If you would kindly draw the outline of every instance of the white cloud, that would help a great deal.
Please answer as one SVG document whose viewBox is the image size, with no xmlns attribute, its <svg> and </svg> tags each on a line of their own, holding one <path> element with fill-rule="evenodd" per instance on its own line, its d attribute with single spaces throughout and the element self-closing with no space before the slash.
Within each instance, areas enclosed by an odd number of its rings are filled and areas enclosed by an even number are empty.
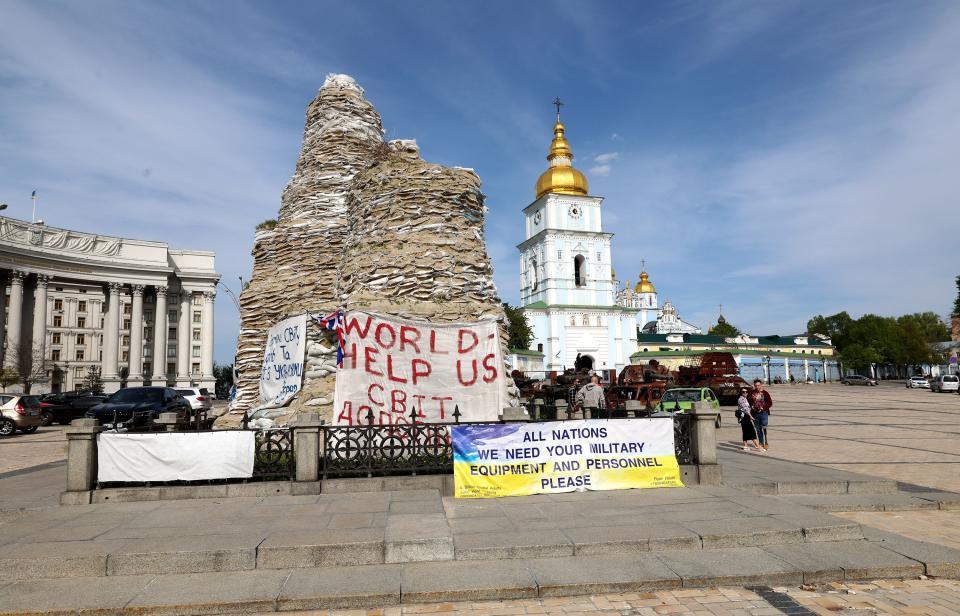
<svg viewBox="0 0 960 616">
<path fill-rule="evenodd" d="M 588 171 L 590 175 L 597 176 L 605 177 L 610 175 L 611 169 L 611 165 L 607 164 L 592 166 Z"/>
<path fill-rule="evenodd" d="M 620 152 L 611 152 L 607 153 L 603 153 L 598 155 L 594 158 L 594 162 L 601 164 L 605 164 L 609 163 L 618 158 Z"/>
</svg>

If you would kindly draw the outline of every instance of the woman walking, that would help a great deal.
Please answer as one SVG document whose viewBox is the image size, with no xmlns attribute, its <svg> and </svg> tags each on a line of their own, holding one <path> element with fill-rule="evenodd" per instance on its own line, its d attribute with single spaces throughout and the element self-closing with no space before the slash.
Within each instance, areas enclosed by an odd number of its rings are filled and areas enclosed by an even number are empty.
<svg viewBox="0 0 960 616">
<path fill-rule="evenodd" d="M 740 395 L 738 399 L 738 409 L 737 414 L 741 427 L 743 444 L 742 451 L 750 451 L 749 444 L 753 444 L 755 450 L 759 453 L 765 453 L 757 438 L 756 428 L 751 410 L 751 404 L 746 386 L 740 389 Z"/>
</svg>

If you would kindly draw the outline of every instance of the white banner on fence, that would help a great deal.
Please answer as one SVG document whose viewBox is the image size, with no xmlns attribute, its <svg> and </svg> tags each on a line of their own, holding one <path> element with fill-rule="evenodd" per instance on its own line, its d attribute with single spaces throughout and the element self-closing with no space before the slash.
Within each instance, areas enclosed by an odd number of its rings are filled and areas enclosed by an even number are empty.
<svg viewBox="0 0 960 616">
<path fill-rule="evenodd" d="M 249 478 L 253 472 L 255 449 L 255 431 L 232 431 L 155 433 L 139 434 L 105 432 L 98 435 L 98 482 L 136 482 Z"/>
<path fill-rule="evenodd" d="M 343 366 L 337 371 L 334 422 L 341 425 L 366 424 L 370 412 L 375 424 L 386 425 L 412 422 L 411 413 L 417 408 L 417 422 L 452 422 L 455 408 L 461 412 L 460 421 L 496 421 L 504 405 L 505 390 L 504 373 L 497 322 L 491 319 L 474 323 L 436 324 L 385 317 L 362 312 L 348 312 L 345 318 Z"/>
<path fill-rule="evenodd" d="M 260 382 L 260 408 L 275 408 L 282 407 L 301 389 L 304 370 L 304 355 L 306 339 L 306 314 L 286 319 L 277 323 L 269 330 L 265 347 Z"/>
</svg>

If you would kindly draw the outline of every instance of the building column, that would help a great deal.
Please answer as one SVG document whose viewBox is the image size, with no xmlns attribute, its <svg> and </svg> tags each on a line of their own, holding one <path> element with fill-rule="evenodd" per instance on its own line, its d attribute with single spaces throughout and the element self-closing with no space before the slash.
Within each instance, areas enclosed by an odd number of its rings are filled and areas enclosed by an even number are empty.
<svg viewBox="0 0 960 616">
<path fill-rule="evenodd" d="M 790 362 L 788 357 L 784 357 L 785 384 L 790 382 Z"/>
<path fill-rule="evenodd" d="M 35 375 L 39 375 L 39 371 L 35 365 L 38 361 L 41 365 L 47 358 L 46 332 L 47 328 L 47 305 L 49 276 L 38 273 L 34 298 L 33 330 L 32 341 L 31 372 Z M 45 382 L 45 370 L 44 379 L 37 379 Z"/>
<path fill-rule="evenodd" d="M 16 367 L 21 339 L 22 310 L 23 306 L 23 282 L 26 272 L 18 270 L 13 270 L 11 278 L 11 289 L 4 366 L 9 367 Z"/>
<path fill-rule="evenodd" d="M 132 287 L 132 313 L 131 320 L 128 381 L 133 385 L 142 385 L 143 381 L 143 294 L 144 286 L 135 284 Z"/>
<path fill-rule="evenodd" d="M 177 361 L 177 384 L 188 386 L 190 382 L 191 344 L 191 294 L 185 290 L 181 289 L 180 298 L 180 308 L 178 326 Z"/>
<path fill-rule="evenodd" d="M 167 316 L 167 286 L 157 286 L 156 292 L 154 331 L 154 342 L 152 368 L 153 373 L 151 381 L 154 386 L 164 386 L 167 382 L 167 339 L 168 335 Z"/>
<path fill-rule="evenodd" d="M 203 381 L 214 380 L 213 362 L 214 348 L 214 302 L 216 294 L 215 291 L 205 291 L 203 295 L 202 332 L 202 349 L 201 370 Z"/>
<path fill-rule="evenodd" d="M 6 302 L 6 288 L 8 279 L 6 273 L 0 273 L 0 341 L 5 340 L 6 330 L 6 318 L 5 314 Z"/>
<path fill-rule="evenodd" d="M 120 297 L 121 285 L 117 283 L 109 283 L 109 301 L 103 333 L 103 349 L 102 378 L 104 382 L 110 381 L 119 382 L 119 366 L 118 362 L 120 305 Z"/>
</svg>

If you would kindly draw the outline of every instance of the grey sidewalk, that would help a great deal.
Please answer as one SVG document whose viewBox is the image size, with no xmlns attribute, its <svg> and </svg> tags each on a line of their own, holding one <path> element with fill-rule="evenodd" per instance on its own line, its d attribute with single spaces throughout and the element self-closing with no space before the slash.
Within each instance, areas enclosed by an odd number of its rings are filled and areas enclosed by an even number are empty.
<svg viewBox="0 0 960 616">
<path fill-rule="evenodd" d="M 679 549 L 699 551 L 718 548 L 862 539 L 860 525 L 771 497 L 758 497 L 734 489 L 704 487 L 558 494 L 490 500 L 461 500 L 441 498 L 437 490 L 100 504 L 43 510 L 5 524 L 0 535 L 0 579 L 16 579 L 228 571 L 456 560 L 493 560 L 597 554 L 620 554 Z"/>
<path fill-rule="evenodd" d="M 942 554 L 931 554 L 918 542 L 849 541 L 785 546 L 730 548 L 705 551 L 668 551 L 642 554 L 519 559 L 504 561 L 414 563 L 321 568 L 240 571 L 236 572 L 125 576 L 0 582 L 0 614 L 91 613 L 192 614 L 241 613 L 359 607 L 449 601 L 553 597 L 610 592 L 644 591 L 728 585 L 797 585 L 804 583 L 929 575 L 956 575 L 956 562 L 944 568 Z"/>
</svg>

